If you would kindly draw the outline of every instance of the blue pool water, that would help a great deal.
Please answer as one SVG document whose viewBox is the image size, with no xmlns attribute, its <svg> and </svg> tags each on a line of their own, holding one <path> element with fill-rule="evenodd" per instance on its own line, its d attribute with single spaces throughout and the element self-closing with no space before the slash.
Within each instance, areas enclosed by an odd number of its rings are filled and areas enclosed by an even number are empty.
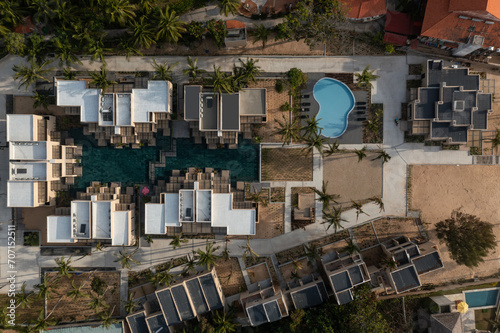
<svg viewBox="0 0 500 333">
<path fill-rule="evenodd" d="M 319 120 L 319 126 L 323 128 L 322 134 L 328 137 L 335 138 L 341 136 L 347 128 L 348 122 L 348 115 L 353 109 L 355 101 L 354 97 L 350 89 L 343 83 L 337 80 L 330 78 L 322 78 L 314 85 L 313 94 L 320 107 L 317 117 Z"/>
<path fill-rule="evenodd" d="M 464 292 L 465 296 L 465 301 L 470 308 L 487 307 L 491 306 L 492 307 L 496 307 L 499 291 L 499 289 L 491 289 L 489 290 L 478 291 L 468 292 Z"/>
</svg>

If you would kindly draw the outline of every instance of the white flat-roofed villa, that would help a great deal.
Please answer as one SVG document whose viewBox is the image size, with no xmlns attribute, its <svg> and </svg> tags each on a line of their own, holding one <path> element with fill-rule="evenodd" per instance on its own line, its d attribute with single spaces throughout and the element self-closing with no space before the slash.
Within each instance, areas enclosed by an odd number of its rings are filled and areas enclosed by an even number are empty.
<svg viewBox="0 0 500 333">
<path fill-rule="evenodd" d="M 88 125 L 86 134 L 95 133 L 101 144 L 105 145 L 108 140 L 112 143 L 134 144 L 146 140 L 151 144 L 153 137 L 153 133 L 157 131 L 157 127 L 162 129 L 169 134 L 168 122 L 171 112 L 172 96 L 172 83 L 167 81 L 147 81 L 147 88 L 122 89 L 119 93 L 114 90 L 110 92 L 95 88 L 89 88 L 87 82 L 83 80 L 65 80 L 55 78 L 56 92 L 56 104 L 65 108 L 66 114 L 80 114 L 80 121 Z"/>
<path fill-rule="evenodd" d="M 16 114 L 7 114 L 7 140 L 9 144 L 9 179 L 7 183 L 7 207 L 30 207 L 49 206 L 55 204 L 56 191 L 61 189 L 66 183 L 73 183 L 73 178 L 77 176 L 76 157 L 81 154 L 81 148 L 70 145 L 61 145 L 54 135 L 55 127 L 55 117 L 47 116 Z"/>
<path fill-rule="evenodd" d="M 110 191 L 93 194 L 89 193 L 89 189 L 95 187 L 89 187 L 86 194 L 90 194 L 90 199 L 85 199 L 73 200 L 71 203 L 69 216 L 47 216 L 47 243 L 70 243 L 95 241 L 97 240 L 107 242 L 114 246 L 128 246 L 133 245 L 134 241 L 133 233 L 134 209 L 134 205 L 127 205 L 121 204 L 119 199 L 121 188 L 118 186 L 112 186 Z M 102 190 L 107 189 L 107 187 L 103 187 Z"/>
</svg>

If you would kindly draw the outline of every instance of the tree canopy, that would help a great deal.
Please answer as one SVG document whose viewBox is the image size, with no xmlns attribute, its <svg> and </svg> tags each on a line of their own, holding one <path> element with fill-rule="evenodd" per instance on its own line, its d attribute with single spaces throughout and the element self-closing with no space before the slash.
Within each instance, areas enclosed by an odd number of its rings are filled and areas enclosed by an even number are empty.
<svg viewBox="0 0 500 333">
<path fill-rule="evenodd" d="M 450 252 L 450 257 L 460 265 L 464 265 L 470 268 L 477 267 L 484 259 L 488 255 L 490 251 L 496 248 L 496 242 L 492 224 L 487 222 L 481 221 L 478 217 L 456 210 L 452 212 L 450 218 L 441 221 L 436 224 L 436 230 L 438 238 L 445 242 Z"/>
</svg>

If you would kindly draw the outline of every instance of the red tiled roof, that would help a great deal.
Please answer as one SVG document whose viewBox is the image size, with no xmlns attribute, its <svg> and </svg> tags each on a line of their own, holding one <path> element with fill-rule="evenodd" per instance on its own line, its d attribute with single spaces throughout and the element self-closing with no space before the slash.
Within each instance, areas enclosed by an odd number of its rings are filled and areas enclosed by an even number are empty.
<svg viewBox="0 0 500 333">
<path fill-rule="evenodd" d="M 226 29 L 241 29 L 246 27 L 245 23 L 235 20 L 227 20 L 226 23 Z"/>
<path fill-rule="evenodd" d="M 387 10 L 386 7 L 386 0 L 341 0 L 347 8 L 347 16 L 351 18 L 364 18 L 376 16 L 380 15 L 385 14 Z"/>
<path fill-rule="evenodd" d="M 500 22 L 491 20 L 489 25 L 484 22 L 484 13 L 481 11 L 475 11 L 478 3 L 487 3 L 487 8 L 493 8 L 500 7 L 500 2 L 496 0 L 498 3 L 490 6 L 491 0 L 478 0 L 477 2 L 470 0 L 466 3 L 476 3 L 465 8 L 466 1 L 462 0 L 430 0 L 427 4 L 421 35 L 435 38 L 445 40 L 466 43 L 469 38 L 475 35 L 479 35 L 484 37 L 484 47 L 494 46 L 495 47 L 500 47 Z M 461 8 L 465 9 L 470 8 L 469 11 L 451 12 L 450 7 L 453 2 L 453 8 Z M 480 17 L 482 20 L 478 22 L 467 19 L 460 18 L 459 16 L 468 16 L 469 18 Z"/>
<path fill-rule="evenodd" d="M 384 42 L 396 45 L 406 45 L 407 37 L 408 36 L 402 35 L 401 35 L 389 32 L 386 31 L 384 35 Z"/>
<path fill-rule="evenodd" d="M 416 36 L 420 34 L 420 28 L 413 23 L 409 15 L 402 13 L 394 11 L 387 11 L 386 21 L 384 29 L 387 32 L 391 32 L 400 34 L 405 35 L 414 35 Z"/>
<path fill-rule="evenodd" d="M 488 14 L 495 16 L 498 19 L 500 19 L 500 1 L 496 0 L 450 0 L 449 11 L 458 12 L 462 12 L 464 13 L 473 11 L 479 14 L 489 15 Z"/>
<path fill-rule="evenodd" d="M 24 34 L 34 31 L 34 25 L 30 17 L 28 16 L 24 18 L 22 23 L 18 24 L 13 30 L 15 33 L 19 33 Z"/>
</svg>

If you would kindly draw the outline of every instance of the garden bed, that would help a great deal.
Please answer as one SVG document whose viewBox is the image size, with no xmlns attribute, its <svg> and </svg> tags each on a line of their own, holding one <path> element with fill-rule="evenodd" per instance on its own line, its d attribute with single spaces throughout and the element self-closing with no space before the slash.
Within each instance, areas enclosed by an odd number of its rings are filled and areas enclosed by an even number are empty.
<svg viewBox="0 0 500 333">
<path fill-rule="evenodd" d="M 379 243 L 376 236 L 375 235 L 373 227 L 371 223 L 367 223 L 363 225 L 355 228 L 353 228 L 354 235 L 358 246 L 361 250 L 378 244 Z"/>
<path fill-rule="evenodd" d="M 303 243 L 301 245 L 291 248 L 287 250 L 276 253 L 276 257 L 278 261 L 279 265 L 290 261 L 294 259 L 297 259 L 304 256 L 306 254 Z"/>
<path fill-rule="evenodd" d="M 384 112 L 383 108 L 383 104 L 371 104 L 367 116 L 367 120 L 363 122 L 363 128 L 362 126 L 363 136 L 363 143 L 383 143 L 383 116 Z"/>
<path fill-rule="evenodd" d="M 281 202 L 279 203 L 285 202 L 285 188 L 283 187 L 275 187 L 271 188 L 271 202 Z"/>
<path fill-rule="evenodd" d="M 318 247 L 321 247 L 325 245 L 339 241 L 343 239 L 347 239 L 349 238 L 349 234 L 347 230 L 343 230 L 333 234 L 329 235 L 325 237 L 310 242 L 310 246 L 311 245 Z"/>
<path fill-rule="evenodd" d="M 222 289 L 223 293 L 226 297 L 234 295 L 247 290 L 247 287 L 237 258 L 231 257 L 227 260 L 221 258 L 217 259 L 215 266 L 216 272 L 220 282 Z"/>
<path fill-rule="evenodd" d="M 374 221 L 373 224 L 374 228 L 380 242 L 382 243 L 397 237 L 402 236 L 406 236 L 410 238 L 416 238 L 421 236 L 420 232 L 415 219 L 407 218 L 384 218 Z"/>
</svg>

